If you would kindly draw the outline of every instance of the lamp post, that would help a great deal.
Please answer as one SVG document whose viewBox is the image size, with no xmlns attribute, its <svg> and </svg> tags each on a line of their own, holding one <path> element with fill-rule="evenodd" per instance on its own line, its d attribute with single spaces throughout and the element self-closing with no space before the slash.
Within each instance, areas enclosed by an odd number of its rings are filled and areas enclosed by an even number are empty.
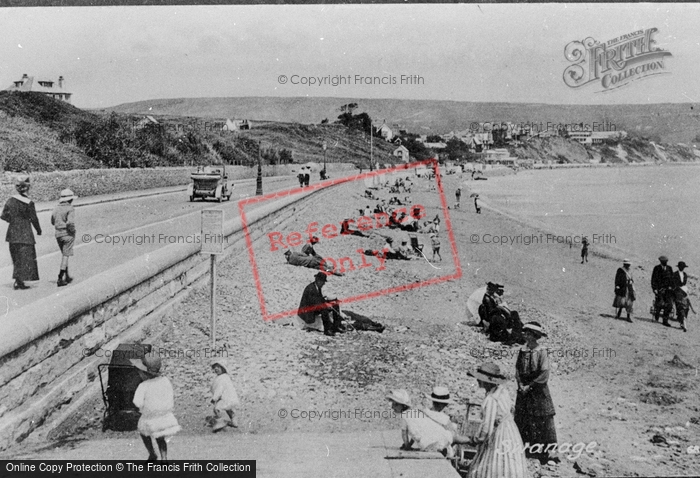
<svg viewBox="0 0 700 478">
<path fill-rule="evenodd" d="M 256 186 L 256 196 L 263 195 L 262 176 L 261 161 L 262 161 L 261 156 L 261 140 L 258 144 L 258 166 Z"/>
<path fill-rule="evenodd" d="M 324 165 L 323 169 L 325 173 L 326 170 L 326 155 L 327 147 L 327 143 L 324 139 L 322 146 L 324 154 Z"/>
</svg>

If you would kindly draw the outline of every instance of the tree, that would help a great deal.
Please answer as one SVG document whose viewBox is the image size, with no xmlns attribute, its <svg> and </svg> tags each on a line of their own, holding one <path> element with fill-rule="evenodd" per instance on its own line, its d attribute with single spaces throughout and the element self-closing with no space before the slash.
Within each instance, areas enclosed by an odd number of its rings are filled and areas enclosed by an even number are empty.
<svg viewBox="0 0 700 478">
<path fill-rule="evenodd" d="M 443 141 L 441 137 L 438 135 L 428 135 L 426 139 L 426 142 L 431 143 L 439 143 Z"/>
<path fill-rule="evenodd" d="M 450 161 L 458 161 L 465 160 L 469 152 L 468 146 L 463 142 L 457 138 L 453 137 L 446 143 L 446 147 L 445 151 Z"/>
</svg>

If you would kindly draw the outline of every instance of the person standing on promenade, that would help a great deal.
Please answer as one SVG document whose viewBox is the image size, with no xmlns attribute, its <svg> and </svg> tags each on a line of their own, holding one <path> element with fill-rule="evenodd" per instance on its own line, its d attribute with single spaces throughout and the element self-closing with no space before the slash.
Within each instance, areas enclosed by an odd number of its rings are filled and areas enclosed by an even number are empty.
<svg viewBox="0 0 700 478">
<path fill-rule="evenodd" d="M 613 307 L 617 309 L 617 313 L 616 318 L 620 320 L 622 309 L 626 309 L 627 317 L 627 322 L 632 322 L 631 315 L 633 312 L 633 303 L 636 299 L 633 284 L 633 279 L 630 268 L 631 263 L 626 258 L 623 262 L 623 267 L 618 268 L 615 279 L 615 297 Z"/>
<path fill-rule="evenodd" d="M 467 477 L 472 478 L 526 478 L 528 475 L 523 442 L 511 412 L 512 403 L 505 385 L 506 377 L 502 375 L 499 366 L 491 362 L 480 365 L 475 372 L 468 372 L 469 375 L 477 379 L 478 385 L 486 391 L 486 396 L 482 404 L 482 423 L 477 433 L 470 441 L 476 444 L 476 454 L 470 465 Z M 453 441 L 461 444 L 461 436 Z"/>
<path fill-rule="evenodd" d="M 663 308 L 663 325 L 670 328 L 669 319 L 674 297 L 673 292 L 673 272 L 671 267 L 667 265 L 668 260 L 667 256 L 663 255 L 659 257 L 660 264 L 656 265 L 653 270 L 651 280 L 651 285 L 655 298 L 654 308 L 655 310 L 654 320 L 658 322 L 661 311 Z"/>
<path fill-rule="evenodd" d="M 530 453 L 544 463 L 547 462 L 550 449 L 557 446 L 557 436 L 554 420 L 555 410 L 548 386 L 550 368 L 547 350 L 538 344 L 539 338 L 547 336 L 540 324 L 536 322 L 529 322 L 523 326 L 523 334 L 527 343 L 520 351 L 516 361 L 516 378 L 518 389 L 515 410 L 515 420 L 523 441 L 528 444 Z M 551 458 L 556 462 L 559 458 Z M 540 450 L 534 453 L 534 449 Z"/>
<path fill-rule="evenodd" d="M 588 245 L 589 245 L 587 237 L 584 236 L 582 240 L 581 259 L 581 264 L 585 263 L 584 262 L 584 260 L 587 264 L 588 260 Z"/>
<path fill-rule="evenodd" d="M 677 265 L 678 271 L 674 272 L 673 276 L 674 298 L 676 308 L 676 312 L 679 323 L 684 332 L 688 332 L 685 324 L 690 304 L 688 296 L 687 279 L 687 274 L 683 271 L 687 266 L 684 261 L 680 261 Z"/>
<path fill-rule="evenodd" d="M 55 235 L 62 257 L 57 283 L 58 287 L 65 286 L 73 281 L 68 272 L 68 265 L 69 259 L 73 254 L 73 249 L 76 232 L 74 216 L 74 210 L 72 203 L 76 197 L 70 189 L 65 189 L 60 193 L 59 203 L 54 210 L 51 217 L 51 223 L 55 228 Z"/>
<path fill-rule="evenodd" d="M 15 178 L 15 187 L 18 193 L 6 201 L 0 219 L 9 223 L 6 235 L 6 242 L 8 242 L 13 265 L 14 290 L 21 290 L 30 288 L 25 285 L 25 281 L 39 281 L 39 275 L 35 245 L 36 241 L 32 232 L 32 225 L 36 231 L 37 235 L 41 235 L 42 231 L 37 217 L 35 205 L 27 196 L 30 188 L 30 179 L 28 175 L 22 175 Z"/>
</svg>

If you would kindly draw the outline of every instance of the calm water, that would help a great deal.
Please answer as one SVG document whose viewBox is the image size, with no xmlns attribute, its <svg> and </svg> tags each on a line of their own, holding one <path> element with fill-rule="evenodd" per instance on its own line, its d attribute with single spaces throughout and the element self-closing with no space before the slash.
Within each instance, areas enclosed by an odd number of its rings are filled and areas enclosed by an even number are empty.
<svg viewBox="0 0 700 478">
<path fill-rule="evenodd" d="M 656 263 L 658 255 L 667 254 L 673 267 L 681 259 L 689 264 L 689 274 L 698 275 L 700 268 L 700 166 L 682 165 L 678 166 L 659 166 L 530 171 L 511 176 L 491 178 L 487 181 L 466 182 L 470 189 L 479 193 L 494 206 L 519 216 L 540 227 L 587 236 L 611 234 L 616 240 L 609 245 L 633 257 Z"/>
</svg>

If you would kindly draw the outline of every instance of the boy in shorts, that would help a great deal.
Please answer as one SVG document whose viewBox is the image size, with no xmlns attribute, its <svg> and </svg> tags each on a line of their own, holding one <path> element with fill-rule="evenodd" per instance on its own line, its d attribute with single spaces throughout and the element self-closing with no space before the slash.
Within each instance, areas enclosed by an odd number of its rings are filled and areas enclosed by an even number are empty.
<svg viewBox="0 0 700 478">
<path fill-rule="evenodd" d="M 59 247 L 62 253 L 62 257 L 58 279 L 57 283 L 58 287 L 66 286 L 73 281 L 68 272 L 68 265 L 69 257 L 73 255 L 73 249 L 76 233 L 74 217 L 74 210 L 72 203 L 76 197 L 70 189 L 65 189 L 60 193 L 59 203 L 53 211 L 51 219 L 51 223 L 55 228 L 55 236 Z"/>
</svg>

